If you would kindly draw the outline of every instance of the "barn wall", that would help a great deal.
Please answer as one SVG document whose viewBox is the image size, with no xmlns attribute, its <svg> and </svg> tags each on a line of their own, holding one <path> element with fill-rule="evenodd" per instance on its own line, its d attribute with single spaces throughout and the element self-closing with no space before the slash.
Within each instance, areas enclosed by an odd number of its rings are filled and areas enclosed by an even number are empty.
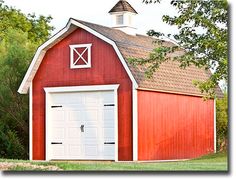
<svg viewBox="0 0 236 179">
<path fill-rule="evenodd" d="M 163 93 L 159 92 L 143 91 L 139 90 L 138 93 L 138 160 L 158 160 L 181 159 L 194 158 L 208 153 L 214 151 L 214 100 L 203 101 L 202 97 L 197 97 L 182 95 Z"/>
<path fill-rule="evenodd" d="M 118 160 L 132 160 L 132 83 L 113 49 L 113 47 L 96 37 L 82 29 L 78 29 L 71 34 L 52 48 L 48 50 L 37 72 L 33 81 L 33 160 L 45 160 L 45 93 L 43 89 L 45 87 L 72 86 L 89 85 L 121 84 L 119 85 L 118 92 Z M 69 58 L 70 57 L 69 50 L 70 52 L 69 45 L 74 44 L 83 44 L 86 43 L 92 43 L 91 52 L 92 68 L 84 69 L 70 69 Z"/>
</svg>

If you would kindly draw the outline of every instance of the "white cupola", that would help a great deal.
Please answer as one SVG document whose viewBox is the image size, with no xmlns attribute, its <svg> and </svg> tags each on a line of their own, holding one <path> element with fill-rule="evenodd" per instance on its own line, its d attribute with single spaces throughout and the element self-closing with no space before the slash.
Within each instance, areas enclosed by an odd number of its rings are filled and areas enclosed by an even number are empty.
<svg viewBox="0 0 236 179">
<path fill-rule="evenodd" d="M 136 30 L 134 23 L 134 16 L 138 14 L 134 8 L 125 0 L 119 0 L 115 6 L 109 11 L 110 16 L 111 14 L 112 20 L 112 26 L 113 28 L 121 30 L 126 33 L 132 35 L 136 35 Z"/>
</svg>

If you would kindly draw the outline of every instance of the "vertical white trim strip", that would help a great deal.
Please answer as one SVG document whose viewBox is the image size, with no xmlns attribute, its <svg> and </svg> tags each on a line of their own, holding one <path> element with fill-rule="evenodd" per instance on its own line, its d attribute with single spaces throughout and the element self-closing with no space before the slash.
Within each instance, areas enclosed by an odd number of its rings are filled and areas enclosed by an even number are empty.
<svg viewBox="0 0 236 179">
<path fill-rule="evenodd" d="M 217 141 L 216 136 L 216 99 L 214 99 L 214 153 L 216 153 L 216 139 Z"/>
<path fill-rule="evenodd" d="M 133 100 L 133 107 L 132 105 L 133 109 L 133 161 L 138 161 L 138 104 L 137 89 L 136 90 L 134 84 L 133 86 L 132 94 Z"/>
<path fill-rule="evenodd" d="M 33 160 L 33 144 L 32 146 L 33 140 L 32 134 L 33 130 L 32 132 L 33 122 L 32 116 L 33 112 L 32 114 L 33 110 L 32 112 L 33 108 L 33 105 L 32 107 L 33 103 L 32 104 L 33 100 L 33 87 L 32 83 L 31 83 L 29 91 L 29 160 Z"/>
<path fill-rule="evenodd" d="M 47 91 L 45 94 L 45 115 L 46 113 L 45 118 L 45 157 L 46 161 L 49 161 L 51 156 L 50 147 L 49 148 L 50 144 L 49 145 L 50 140 L 49 142 L 50 136 L 48 135 L 50 135 L 49 131 L 50 125 L 49 119 L 49 115 L 50 101 L 49 94 Z"/>
<path fill-rule="evenodd" d="M 114 101 L 115 105 L 114 116 L 115 124 L 114 122 L 115 128 L 115 162 L 119 161 L 118 160 L 118 94 L 117 90 L 119 89 L 115 89 L 114 92 Z"/>
</svg>

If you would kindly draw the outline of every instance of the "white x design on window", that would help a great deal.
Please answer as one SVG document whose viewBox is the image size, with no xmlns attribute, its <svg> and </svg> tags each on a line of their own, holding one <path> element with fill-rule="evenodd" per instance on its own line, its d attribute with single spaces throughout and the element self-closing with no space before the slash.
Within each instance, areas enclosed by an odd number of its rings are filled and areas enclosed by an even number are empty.
<svg viewBox="0 0 236 179">
<path fill-rule="evenodd" d="M 91 66 L 91 48 L 92 44 L 77 44 L 75 45 L 70 45 L 70 68 L 90 68 Z"/>
</svg>

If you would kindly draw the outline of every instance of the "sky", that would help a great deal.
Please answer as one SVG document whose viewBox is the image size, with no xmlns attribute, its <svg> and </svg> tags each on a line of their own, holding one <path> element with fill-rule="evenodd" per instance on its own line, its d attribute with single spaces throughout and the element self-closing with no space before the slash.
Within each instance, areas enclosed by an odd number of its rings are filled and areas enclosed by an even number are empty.
<svg viewBox="0 0 236 179">
<path fill-rule="evenodd" d="M 64 27 L 70 17 L 90 22 L 107 26 L 111 26 L 111 18 L 108 12 L 119 0 L 55 0 L 3 0 L 6 4 L 14 7 L 21 10 L 24 14 L 33 13 L 33 12 L 37 15 L 42 15 L 46 16 L 51 15 L 53 19 L 51 24 L 55 27 L 54 33 L 55 33 Z M 147 5 L 141 2 L 144 0 L 127 0 L 134 8 L 139 14 L 135 17 L 135 22 L 138 34 L 145 34 L 148 30 L 152 29 L 156 30 L 160 32 L 171 33 L 173 34 L 177 29 L 166 24 L 162 22 L 162 16 L 166 14 L 172 15 L 176 15 L 176 11 L 170 4 L 170 0 L 164 0 L 159 4 L 151 4 Z"/>
</svg>

